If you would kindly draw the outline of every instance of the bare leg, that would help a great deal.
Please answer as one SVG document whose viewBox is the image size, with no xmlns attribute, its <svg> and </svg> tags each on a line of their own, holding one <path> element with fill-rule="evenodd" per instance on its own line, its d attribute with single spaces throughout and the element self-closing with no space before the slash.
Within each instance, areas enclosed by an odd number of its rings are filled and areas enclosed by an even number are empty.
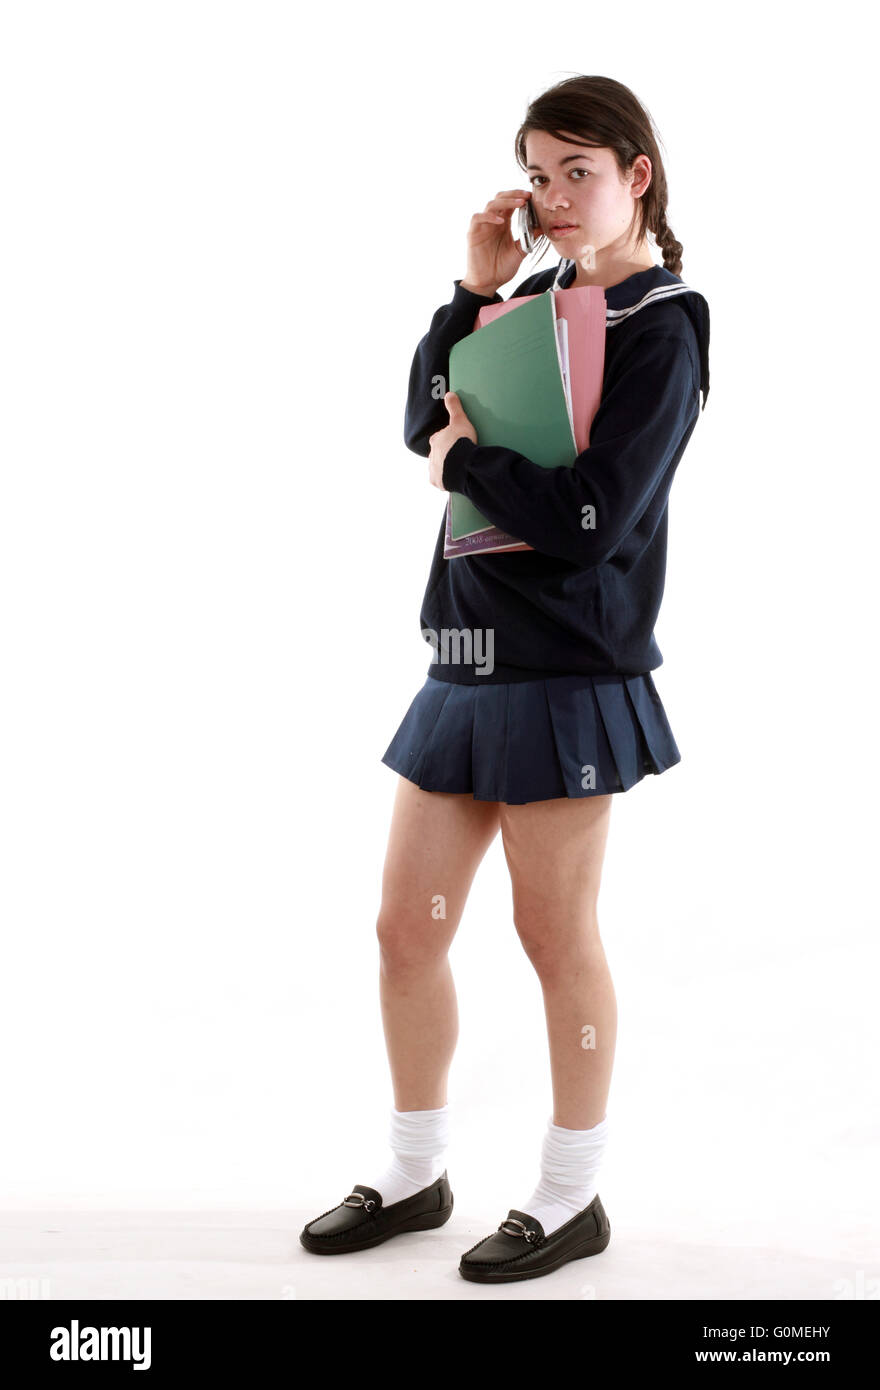
<svg viewBox="0 0 880 1390">
<path fill-rule="evenodd" d="M 499 803 L 476 801 L 472 795 L 428 792 L 400 776 L 394 807 L 383 874 L 381 906 L 376 928 L 380 946 L 380 999 L 396 1109 L 403 1111 L 438 1109 L 447 1104 L 447 1079 L 458 1035 L 457 1001 L 448 956 L 476 870 L 499 828 Z"/>
<path fill-rule="evenodd" d="M 539 977 L 543 993 L 548 1032 L 554 1106 L 553 1123 L 568 1129 L 585 1130 L 598 1125 L 606 1116 L 617 1031 L 617 1004 L 609 969 L 599 934 L 597 900 L 610 820 L 612 795 L 575 799 L 562 798 L 516 806 L 500 804 L 502 838 L 512 881 L 515 925 L 524 948 Z"/>
</svg>

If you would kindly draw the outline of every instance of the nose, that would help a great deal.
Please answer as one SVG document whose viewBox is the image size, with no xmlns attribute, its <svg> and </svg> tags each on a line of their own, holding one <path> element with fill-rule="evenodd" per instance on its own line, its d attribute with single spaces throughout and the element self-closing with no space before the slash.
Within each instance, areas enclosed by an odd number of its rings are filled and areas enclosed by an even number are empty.
<svg viewBox="0 0 880 1390">
<path fill-rule="evenodd" d="M 544 189 L 543 204 L 546 212 L 551 214 L 561 209 L 567 211 L 570 206 L 570 203 L 563 190 L 556 191 L 551 184 Z"/>
</svg>

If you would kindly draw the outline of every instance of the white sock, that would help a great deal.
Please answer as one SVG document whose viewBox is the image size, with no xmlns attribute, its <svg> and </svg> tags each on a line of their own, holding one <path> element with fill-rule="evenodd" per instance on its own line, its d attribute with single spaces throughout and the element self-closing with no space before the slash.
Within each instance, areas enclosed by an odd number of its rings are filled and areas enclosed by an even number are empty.
<svg viewBox="0 0 880 1390">
<path fill-rule="evenodd" d="M 596 1178 L 608 1135 L 608 1115 L 590 1130 L 571 1130 L 555 1125 L 551 1116 L 543 1144 L 540 1180 L 532 1196 L 518 1208 L 539 1220 L 547 1236 L 590 1204 L 597 1192 Z"/>
<path fill-rule="evenodd" d="M 389 1142 L 393 1155 L 389 1166 L 375 1181 L 368 1183 L 382 1194 L 384 1208 L 412 1195 L 433 1183 L 443 1172 L 446 1166 L 445 1157 L 449 1139 L 449 1103 L 438 1109 L 401 1112 L 392 1106 L 390 1115 Z"/>
</svg>

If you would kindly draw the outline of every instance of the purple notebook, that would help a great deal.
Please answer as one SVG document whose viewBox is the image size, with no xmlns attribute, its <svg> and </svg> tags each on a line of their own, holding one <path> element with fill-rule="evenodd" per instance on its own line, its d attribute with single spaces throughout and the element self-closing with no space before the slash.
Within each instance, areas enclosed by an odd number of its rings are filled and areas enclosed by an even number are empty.
<svg viewBox="0 0 880 1390">
<path fill-rule="evenodd" d="M 451 516 L 451 497 L 447 501 L 445 528 L 444 557 L 449 559 L 471 554 L 534 549 L 529 545 L 520 541 L 499 528 L 494 526 L 455 541 L 452 537 Z"/>
</svg>

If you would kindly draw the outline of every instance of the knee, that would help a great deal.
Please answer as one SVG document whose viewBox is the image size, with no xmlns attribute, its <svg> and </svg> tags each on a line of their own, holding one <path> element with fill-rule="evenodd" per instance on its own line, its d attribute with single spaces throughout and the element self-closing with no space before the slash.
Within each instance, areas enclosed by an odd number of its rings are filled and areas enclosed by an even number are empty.
<svg viewBox="0 0 880 1390">
<path fill-rule="evenodd" d="M 444 957 L 449 949 L 439 931 L 431 932 L 429 928 L 432 924 L 415 920 L 410 912 L 383 909 L 378 916 L 376 924 L 376 934 L 379 945 L 381 966 L 384 973 L 404 973 L 415 970 L 420 970 Z M 432 923 L 435 928 L 439 927 L 440 923 Z"/>
<path fill-rule="evenodd" d="M 574 920 L 565 916 L 549 917 L 545 912 L 539 916 L 521 912 L 514 917 L 515 928 L 524 951 L 543 984 L 552 984 L 590 973 L 602 949 L 598 934 L 598 924 L 595 913 Z"/>
</svg>

